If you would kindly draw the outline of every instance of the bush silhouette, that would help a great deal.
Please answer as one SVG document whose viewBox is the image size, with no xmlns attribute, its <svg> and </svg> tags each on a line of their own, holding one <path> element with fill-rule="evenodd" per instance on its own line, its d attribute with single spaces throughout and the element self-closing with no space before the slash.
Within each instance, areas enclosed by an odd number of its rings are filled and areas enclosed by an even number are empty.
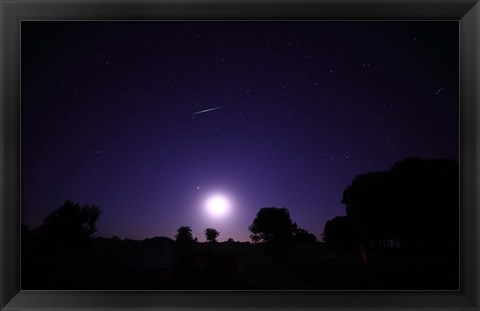
<svg viewBox="0 0 480 311">
<path fill-rule="evenodd" d="M 293 240 L 295 243 L 302 244 L 312 244 L 317 242 L 317 240 L 316 236 L 311 233 L 307 230 L 300 227 L 295 223 L 294 222 L 292 232 L 293 236 Z"/>
</svg>

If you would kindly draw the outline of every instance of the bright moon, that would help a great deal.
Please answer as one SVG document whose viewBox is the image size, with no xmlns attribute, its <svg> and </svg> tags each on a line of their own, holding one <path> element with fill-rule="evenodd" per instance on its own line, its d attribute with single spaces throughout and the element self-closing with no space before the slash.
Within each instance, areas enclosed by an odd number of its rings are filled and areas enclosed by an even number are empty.
<svg viewBox="0 0 480 311">
<path fill-rule="evenodd" d="M 212 216 L 217 217 L 222 217 L 228 214 L 228 213 L 230 209 L 230 203 L 226 197 L 220 195 L 216 195 L 209 198 L 208 199 L 206 203 L 207 212 Z"/>
</svg>

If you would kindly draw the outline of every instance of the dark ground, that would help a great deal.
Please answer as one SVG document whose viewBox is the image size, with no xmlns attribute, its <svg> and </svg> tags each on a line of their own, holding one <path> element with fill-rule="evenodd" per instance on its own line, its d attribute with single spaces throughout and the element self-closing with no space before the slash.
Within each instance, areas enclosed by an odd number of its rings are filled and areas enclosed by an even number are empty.
<svg viewBox="0 0 480 311">
<path fill-rule="evenodd" d="M 185 248 L 180 247 L 173 241 L 167 238 L 157 238 L 140 241 L 97 238 L 80 247 L 61 247 L 29 236 L 22 244 L 22 290 L 29 290 L 87 290 L 140 290 L 144 289 L 177 290 L 342 290 L 458 290 L 458 264 L 456 255 L 446 257 L 441 251 L 431 252 L 427 255 L 407 255 L 400 249 L 385 249 L 368 252 L 368 262 L 364 263 L 357 249 L 347 250 L 328 246 L 324 243 L 291 246 L 280 250 L 272 250 L 262 244 L 238 243 L 196 243 Z"/>
</svg>

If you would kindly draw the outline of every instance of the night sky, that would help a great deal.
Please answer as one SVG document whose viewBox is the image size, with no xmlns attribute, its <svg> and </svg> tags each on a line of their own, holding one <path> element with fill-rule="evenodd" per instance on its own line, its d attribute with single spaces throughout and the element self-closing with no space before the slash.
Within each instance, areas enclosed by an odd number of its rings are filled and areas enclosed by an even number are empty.
<svg viewBox="0 0 480 311">
<path fill-rule="evenodd" d="M 325 222 L 346 212 L 341 200 L 343 192 L 356 175 L 374 170 L 385 170 L 406 157 L 459 159 L 458 22 L 158 22 L 22 22 L 21 104 L 22 114 L 21 206 L 22 222 L 32 228 L 39 226 L 48 213 L 70 199 L 76 203 L 97 205 L 103 212 L 97 224 L 97 236 L 139 239 L 157 236 L 173 237 L 180 226 L 192 226 L 193 236 L 204 242 L 204 229 L 211 226 L 220 232 L 219 240 L 249 240 L 248 227 L 261 207 L 286 207 L 297 224 L 321 238 Z M 230 212 L 221 218 L 206 213 L 205 202 L 213 194 L 221 194 L 231 202 Z"/>
</svg>

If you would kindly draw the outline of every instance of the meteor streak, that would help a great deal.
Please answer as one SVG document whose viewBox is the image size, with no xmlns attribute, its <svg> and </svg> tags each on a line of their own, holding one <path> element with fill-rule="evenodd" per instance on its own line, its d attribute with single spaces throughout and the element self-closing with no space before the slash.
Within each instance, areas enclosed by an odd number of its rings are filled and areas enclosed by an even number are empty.
<svg viewBox="0 0 480 311">
<path fill-rule="evenodd" d="M 225 107 L 226 106 L 222 106 L 218 107 L 212 108 L 204 110 L 203 110 L 196 112 L 192 113 L 192 115 L 199 114 L 215 110 L 220 109 Z"/>
</svg>

